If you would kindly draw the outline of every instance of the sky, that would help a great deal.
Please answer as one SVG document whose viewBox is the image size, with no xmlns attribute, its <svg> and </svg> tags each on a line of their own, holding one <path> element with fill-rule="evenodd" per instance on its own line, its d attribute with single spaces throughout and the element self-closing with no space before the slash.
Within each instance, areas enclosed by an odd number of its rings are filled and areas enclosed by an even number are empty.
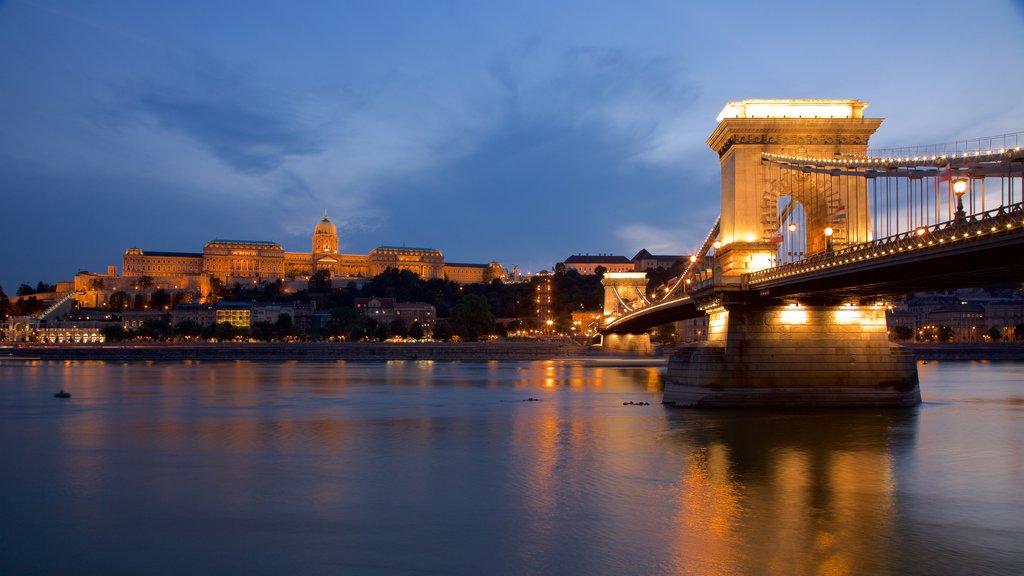
<svg viewBox="0 0 1024 576">
<path fill-rule="evenodd" d="M 69 280 L 78 270 L 100 271 L 119 265 L 125 249 L 199 252 L 213 238 L 273 240 L 292 252 L 310 250 L 312 230 L 325 211 L 338 226 L 342 252 L 363 254 L 382 244 L 437 248 L 449 262 L 501 262 L 534 273 L 576 253 L 688 253 L 699 245 L 720 210 L 718 157 L 704 144 L 724 103 L 747 98 L 857 98 L 871 103 L 865 115 L 887 119 L 871 143 L 883 149 L 1024 131 L 1024 0 L 953 2 L 759 2 L 361 1 L 204 1 L 0 0 L 0 285 L 11 295 L 20 282 Z"/>
</svg>

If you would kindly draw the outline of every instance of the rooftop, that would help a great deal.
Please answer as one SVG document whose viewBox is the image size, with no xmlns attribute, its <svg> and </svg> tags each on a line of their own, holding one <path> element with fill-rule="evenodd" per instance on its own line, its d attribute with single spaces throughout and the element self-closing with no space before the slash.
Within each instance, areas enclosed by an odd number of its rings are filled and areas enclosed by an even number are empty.
<svg viewBox="0 0 1024 576">
<path fill-rule="evenodd" d="M 216 238 L 207 243 L 210 244 L 214 243 L 237 244 L 252 244 L 270 246 L 278 246 L 278 243 L 270 241 L 258 240 L 249 240 L 227 239 L 222 239 Z"/>
<path fill-rule="evenodd" d="M 625 257 L 620 255 L 592 255 L 587 254 L 583 255 L 573 255 L 564 261 L 565 264 L 602 264 L 606 263 L 623 264 L 631 264 L 631 261 Z"/>
<path fill-rule="evenodd" d="M 488 268 L 489 264 L 462 263 L 450 262 L 445 262 L 446 267 L 460 267 L 483 268 Z"/>
<path fill-rule="evenodd" d="M 177 257 L 198 258 L 203 257 L 201 253 L 182 252 L 154 251 L 145 250 L 141 252 L 146 256 L 169 257 Z"/>
</svg>

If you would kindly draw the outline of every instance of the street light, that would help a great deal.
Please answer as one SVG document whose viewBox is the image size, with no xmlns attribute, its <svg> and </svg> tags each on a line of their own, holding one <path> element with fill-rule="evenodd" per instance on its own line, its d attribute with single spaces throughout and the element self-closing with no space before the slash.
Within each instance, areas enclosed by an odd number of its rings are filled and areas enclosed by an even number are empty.
<svg viewBox="0 0 1024 576">
<path fill-rule="evenodd" d="M 823 230 L 826 237 L 826 251 L 832 254 L 833 250 L 832 238 L 834 231 L 832 227 L 827 227 Z"/>
<path fill-rule="evenodd" d="M 795 256 L 793 248 L 792 233 L 796 231 L 797 227 L 796 223 L 790 223 L 788 226 L 788 251 L 789 261 L 791 262 L 795 261 Z"/>
<path fill-rule="evenodd" d="M 957 178 L 952 181 L 952 185 L 953 191 L 957 198 L 957 208 L 955 214 L 955 220 L 958 222 L 962 222 L 966 216 L 963 205 L 962 198 L 966 192 L 968 187 L 968 180 L 965 178 Z"/>
</svg>

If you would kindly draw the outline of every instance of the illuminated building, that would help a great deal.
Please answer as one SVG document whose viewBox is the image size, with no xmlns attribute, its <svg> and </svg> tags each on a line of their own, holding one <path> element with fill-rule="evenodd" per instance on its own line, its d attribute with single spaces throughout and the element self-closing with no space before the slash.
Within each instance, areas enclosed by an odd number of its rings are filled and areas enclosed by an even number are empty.
<svg viewBox="0 0 1024 576">
<path fill-rule="evenodd" d="M 632 272 L 635 268 L 634 263 L 625 257 L 606 254 L 591 255 L 587 254 L 581 255 L 573 255 L 566 259 L 564 263 L 566 270 L 574 270 L 583 275 L 592 275 L 597 273 L 597 268 L 601 267 L 606 272 Z"/>
<path fill-rule="evenodd" d="M 115 291 L 135 292 L 155 289 L 197 292 L 201 295 L 210 294 L 214 280 L 226 285 L 271 282 L 288 278 L 306 278 L 322 270 L 328 271 L 332 279 L 373 278 L 389 269 L 408 270 L 425 279 L 448 279 L 458 283 L 482 283 L 496 278 L 505 279 L 505 269 L 495 262 L 485 264 L 445 263 L 443 254 L 436 249 L 399 246 L 381 246 L 364 255 L 339 253 L 338 229 L 325 214 L 313 230 L 311 252 L 287 252 L 279 243 L 262 240 L 242 240 L 216 239 L 207 243 L 201 252 L 179 252 L 153 251 L 131 248 L 124 252 L 122 275 L 117 277 L 115 266 L 109 267 L 106 274 L 78 273 L 73 284 L 80 305 L 97 307 L 106 305 L 110 294 Z"/>
<path fill-rule="evenodd" d="M 382 325 L 389 325 L 396 320 L 401 321 L 407 328 L 414 324 L 419 324 L 430 331 L 434 330 L 436 318 L 436 308 L 429 304 L 420 302 L 410 303 L 401 303 L 392 298 L 356 298 L 354 302 L 355 308 L 368 318 L 373 319 Z"/>
<path fill-rule="evenodd" d="M 550 273 L 543 271 L 537 274 L 535 288 L 535 302 L 537 306 L 537 315 L 540 328 L 550 332 L 552 329 L 554 318 L 552 307 L 552 277 Z"/>
</svg>

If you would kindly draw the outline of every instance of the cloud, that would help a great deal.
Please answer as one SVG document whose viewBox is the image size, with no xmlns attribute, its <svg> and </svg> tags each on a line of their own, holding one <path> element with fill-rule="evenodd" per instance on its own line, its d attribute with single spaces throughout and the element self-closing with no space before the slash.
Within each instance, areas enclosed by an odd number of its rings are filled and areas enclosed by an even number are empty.
<svg viewBox="0 0 1024 576">
<path fill-rule="evenodd" d="M 323 150 L 323 137 L 297 124 L 287 111 L 259 97 L 258 93 L 247 93 L 244 98 L 227 93 L 217 86 L 208 86 L 201 93 L 192 93 L 155 87 L 140 94 L 137 102 L 141 110 L 155 118 L 160 126 L 186 135 L 237 171 L 246 174 L 265 174 L 281 167 L 289 157 L 317 154 Z"/>
<path fill-rule="evenodd" d="M 510 63 L 507 58 L 491 66 L 492 73 L 503 87 L 511 85 L 508 75 L 513 68 L 521 70 L 514 97 L 523 114 L 546 118 L 569 127 L 591 126 L 600 128 L 609 138 L 627 144 L 627 153 L 622 159 L 623 163 L 637 162 L 647 165 L 663 166 L 678 161 L 683 152 L 703 142 L 687 125 L 686 113 L 696 102 L 699 95 L 698 85 L 687 78 L 680 62 L 664 57 L 646 55 L 640 51 L 619 47 L 566 47 L 554 58 L 535 48 L 514 53 L 512 57 L 520 59 L 519 63 Z M 546 69 L 542 62 L 556 62 L 556 66 Z"/>
</svg>

